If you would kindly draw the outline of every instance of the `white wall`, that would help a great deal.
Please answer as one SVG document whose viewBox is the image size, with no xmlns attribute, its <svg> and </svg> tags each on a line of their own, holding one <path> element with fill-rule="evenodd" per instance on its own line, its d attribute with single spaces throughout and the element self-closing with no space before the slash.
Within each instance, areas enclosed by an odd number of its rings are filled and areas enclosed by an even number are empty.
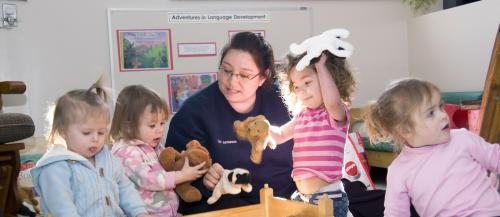
<svg viewBox="0 0 500 217">
<path fill-rule="evenodd" d="M 410 75 L 431 81 L 436 84 L 444 91 L 479 91 L 483 89 L 486 76 L 496 35 L 500 22 L 500 0 L 483 0 L 474 3 L 436 12 L 419 17 L 410 20 L 408 25 L 409 47 L 409 61 Z"/>
<path fill-rule="evenodd" d="M 18 27 L 10 30 L 0 29 L 0 80 L 21 80 L 27 83 L 27 91 L 21 99 L 15 96 L 6 97 L 4 112 L 19 112 L 29 114 L 34 119 L 36 127 L 35 136 L 41 136 L 45 127 L 44 115 L 48 103 L 53 101 L 68 90 L 76 88 L 87 88 L 102 73 L 108 73 L 110 64 L 107 21 L 107 8 L 203 8 L 207 7 L 220 10 L 228 6 L 228 1 L 189 1 L 145 0 L 141 1 L 129 0 L 89 0 L 85 1 L 71 0 L 31 0 L 26 2 L 22 1 L 8 1 L 18 5 Z M 355 95 L 354 105 L 360 105 L 378 96 L 389 80 L 408 75 L 408 52 L 407 19 L 412 16 L 407 6 L 396 0 L 373 1 L 369 0 L 358 0 L 356 1 L 258 1 L 258 5 L 251 1 L 231 1 L 231 7 L 265 7 L 304 6 L 312 8 L 312 29 L 315 34 L 334 27 L 343 27 L 352 31 L 349 40 L 356 49 L 351 61 L 352 67 L 356 70 L 359 83 L 358 89 Z M 293 28 L 293 22 L 290 26 L 282 28 Z"/>
</svg>

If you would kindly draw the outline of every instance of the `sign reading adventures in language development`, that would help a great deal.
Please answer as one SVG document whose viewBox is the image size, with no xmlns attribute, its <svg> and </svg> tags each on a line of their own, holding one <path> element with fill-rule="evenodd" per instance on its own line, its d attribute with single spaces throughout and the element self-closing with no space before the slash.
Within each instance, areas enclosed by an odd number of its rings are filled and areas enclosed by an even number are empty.
<svg viewBox="0 0 500 217">
<path fill-rule="evenodd" d="M 231 23 L 254 22 L 270 22 L 271 17 L 269 12 L 211 12 L 207 13 L 197 12 L 175 12 L 171 13 L 168 13 L 168 19 L 169 23 Z"/>
</svg>

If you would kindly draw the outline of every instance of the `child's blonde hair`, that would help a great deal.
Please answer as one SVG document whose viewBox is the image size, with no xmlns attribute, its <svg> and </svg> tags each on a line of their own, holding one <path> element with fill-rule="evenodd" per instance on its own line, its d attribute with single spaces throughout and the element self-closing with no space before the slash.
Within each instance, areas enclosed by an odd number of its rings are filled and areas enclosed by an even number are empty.
<svg viewBox="0 0 500 217">
<path fill-rule="evenodd" d="M 328 57 L 325 64 L 337 87 L 342 101 L 348 105 L 351 103 L 351 95 L 355 89 L 356 83 L 348 63 L 345 58 L 335 56 L 329 52 L 323 52 Z M 297 99 L 297 97 L 292 83 L 290 77 L 291 72 L 306 53 L 299 55 L 294 55 L 289 53 L 286 57 L 283 65 L 280 65 L 280 72 L 278 77 L 280 84 L 281 94 L 291 114 L 295 114 L 301 110 L 301 106 Z M 308 67 L 316 71 L 314 64 L 319 61 L 319 57 L 312 59 Z"/>
<path fill-rule="evenodd" d="M 151 112 L 156 113 L 164 113 L 166 118 L 168 118 L 169 114 L 167 105 L 164 99 L 163 99 L 154 91 L 141 85 L 131 85 L 124 88 L 120 93 L 117 100 L 112 122 L 110 132 L 110 139 L 115 142 L 119 140 L 119 139 L 132 140 L 137 138 L 139 134 L 138 130 L 140 118 L 143 113 L 148 106 L 151 105 Z"/>
<path fill-rule="evenodd" d="M 47 136 L 49 145 L 52 145 L 61 141 L 61 134 L 66 130 L 69 125 L 77 123 L 82 123 L 90 117 L 104 117 L 109 123 L 110 117 L 110 111 L 108 103 L 108 95 L 103 86 L 103 79 L 101 76 L 89 89 L 78 89 L 72 90 L 57 99 L 55 106 L 49 109 L 50 120 L 50 130 Z"/>
<path fill-rule="evenodd" d="M 395 145 L 395 150 L 400 151 L 402 147 L 406 142 L 400 132 L 414 133 L 414 128 L 415 124 L 412 118 L 413 113 L 419 111 L 425 105 L 431 103 L 432 98 L 435 93 L 440 93 L 439 88 L 433 84 L 429 82 L 411 78 L 394 81 L 382 94 L 377 101 L 370 104 L 366 109 L 364 113 L 366 115 L 365 119 L 365 123 L 367 127 L 371 143 L 388 142 L 392 141 Z"/>
</svg>

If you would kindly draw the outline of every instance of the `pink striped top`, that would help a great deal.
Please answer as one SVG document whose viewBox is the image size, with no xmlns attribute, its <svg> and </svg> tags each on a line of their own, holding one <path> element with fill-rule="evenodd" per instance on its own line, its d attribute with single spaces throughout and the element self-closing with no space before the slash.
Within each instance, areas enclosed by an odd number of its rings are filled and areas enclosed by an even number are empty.
<svg viewBox="0 0 500 217">
<path fill-rule="evenodd" d="M 295 124 L 294 133 L 294 145 L 292 153 L 293 161 L 293 167 L 292 176 L 295 181 L 318 177 L 329 183 L 340 180 L 342 176 L 342 168 L 345 142 L 349 123 L 349 116 L 347 108 L 345 108 L 347 119 L 341 126 L 330 116 L 324 107 L 316 109 L 306 109 L 299 113 L 294 119 Z"/>
</svg>

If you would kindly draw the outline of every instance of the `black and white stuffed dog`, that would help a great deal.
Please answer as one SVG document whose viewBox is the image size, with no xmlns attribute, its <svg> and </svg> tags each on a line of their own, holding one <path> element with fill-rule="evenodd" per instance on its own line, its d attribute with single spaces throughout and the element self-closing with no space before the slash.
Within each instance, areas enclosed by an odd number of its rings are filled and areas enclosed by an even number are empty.
<svg viewBox="0 0 500 217">
<path fill-rule="evenodd" d="M 249 171 L 245 169 L 240 168 L 236 168 L 232 170 L 225 169 L 223 175 L 216 185 L 213 191 L 212 195 L 207 201 L 208 204 L 212 204 L 216 202 L 223 194 L 239 194 L 242 190 L 246 192 L 252 192 L 252 186 L 250 183 L 251 180 Z"/>
</svg>

